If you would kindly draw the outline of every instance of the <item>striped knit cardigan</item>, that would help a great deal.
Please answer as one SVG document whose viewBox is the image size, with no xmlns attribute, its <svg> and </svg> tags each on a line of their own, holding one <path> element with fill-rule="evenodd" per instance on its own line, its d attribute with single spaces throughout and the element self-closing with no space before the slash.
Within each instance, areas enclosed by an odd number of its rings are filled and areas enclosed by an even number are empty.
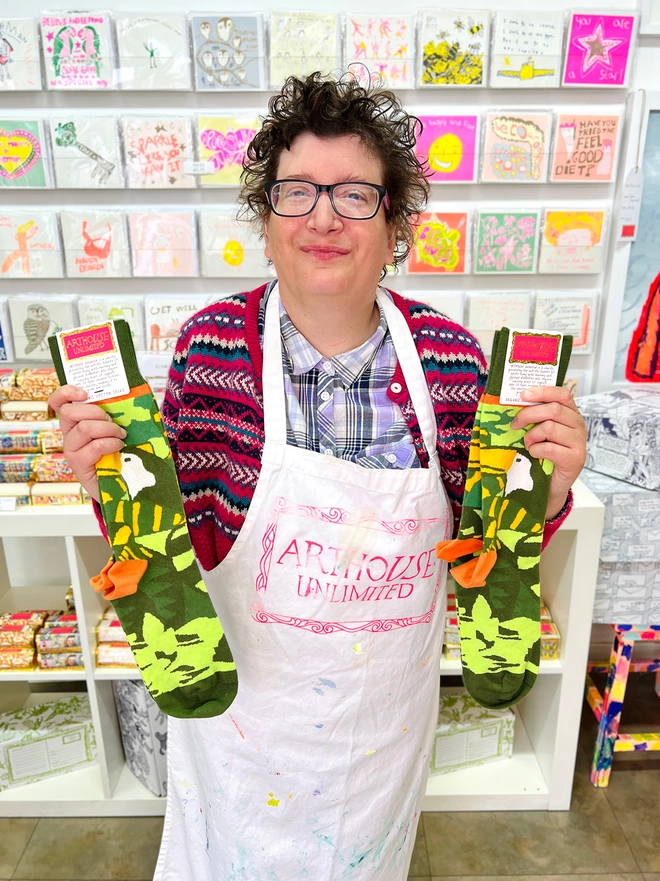
<svg viewBox="0 0 660 881">
<path fill-rule="evenodd" d="M 183 325 L 175 350 L 161 415 L 173 452 L 193 546 L 201 566 L 208 571 L 224 559 L 243 524 L 260 474 L 264 435 L 262 384 L 262 355 L 258 323 L 259 305 L 266 285 L 222 300 L 197 313 Z M 486 380 L 486 363 L 477 342 L 465 329 L 429 307 L 392 293 L 393 300 L 407 321 L 422 363 L 437 419 L 437 447 L 442 479 L 458 526 L 474 415 Z M 399 363 L 387 394 L 398 403 L 410 429 L 422 467 L 428 467 L 428 457 Z M 564 519 L 565 513 L 545 526 L 545 542 Z"/>
</svg>

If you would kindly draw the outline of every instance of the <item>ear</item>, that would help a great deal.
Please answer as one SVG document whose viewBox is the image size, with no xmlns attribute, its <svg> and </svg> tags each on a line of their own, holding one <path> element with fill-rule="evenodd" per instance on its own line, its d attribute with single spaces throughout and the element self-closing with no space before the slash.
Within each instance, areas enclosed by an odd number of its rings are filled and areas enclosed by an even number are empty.
<svg viewBox="0 0 660 881">
<path fill-rule="evenodd" d="M 270 243 L 268 231 L 268 219 L 264 219 L 262 223 L 262 233 L 264 241 L 264 254 L 268 260 L 273 260 L 270 252 Z"/>
</svg>

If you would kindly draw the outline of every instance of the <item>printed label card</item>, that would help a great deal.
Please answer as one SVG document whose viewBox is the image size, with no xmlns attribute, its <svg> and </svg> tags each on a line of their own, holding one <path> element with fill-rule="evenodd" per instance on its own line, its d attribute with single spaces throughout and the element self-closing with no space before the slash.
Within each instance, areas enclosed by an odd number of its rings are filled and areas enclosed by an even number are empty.
<svg viewBox="0 0 660 881">
<path fill-rule="evenodd" d="M 202 260 L 202 275 L 209 277 L 241 277 L 263 278 L 268 270 L 268 264 L 264 252 L 264 242 L 248 221 L 239 221 L 233 213 L 213 211 L 203 211 L 199 213 L 200 245 Z"/>
<path fill-rule="evenodd" d="M 490 77 L 490 86 L 496 88 L 550 88 L 559 86 L 561 77 L 564 12 L 536 11 L 521 11 L 497 11 L 495 18 Z"/>
<path fill-rule="evenodd" d="M 609 182 L 615 179 L 619 148 L 620 118 L 619 114 L 587 114 L 573 113 L 558 113 L 555 124 L 555 136 L 550 178 L 551 182 L 592 183 Z"/>
<path fill-rule="evenodd" d="M 464 306 L 464 295 L 462 291 L 450 292 L 442 292 L 438 293 L 418 290 L 405 290 L 405 297 L 412 300 L 423 303 L 446 316 L 451 320 L 458 324 L 462 324 L 463 320 Z"/>
<path fill-rule="evenodd" d="M 539 228 L 539 210 L 511 210 L 499 211 L 481 210 L 477 212 L 477 223 L 474 265 L 473 272 L 477 274 L 531 274 L 535 272 L 537 256 L 537 244 Z"/>
<path fill-rule="evenodd" d="M 130 388 L 128 379 L 117 339 L 115 325 L 111 322 L 98 325 L 79 327 L 70 332 L 57 332 L 57 341 L 66 382 L 81 388 L 87 392 L 87 401 L 92 402 L 125 395 L 129 392 Z"/>
<path fill-rule="evenodd" d="M 74 308 L 75 298 L 70 296 L 59 296 L 34 294 L 10 297 L 9 304 L 13 342 L 16 358 L 22 360 L 52 362 L 47 340 L 50 335 L 75 327 L 76 321 Z"/>
<path fill-rule="evenodd" d="M 167 295 L 147 296 L 144 301 L 145 311 L 146 334 L 147 350 L 152 353 L 173 353 L 182 325 L 197 312 L 206 306 L 207 295 L 182 295 Z"/>
<path fill-rule="evenodd" d="M 10 362 L 14 360 L 14 353 L 10 326 L 8 300 L 3 298 L 0 302 L 0 362 Z"/>
<path fill-rule="evenodd" d="M 248 145 L 261 127 L 261 120 L 251 111 L 247 111 L 240 115 L 198 116 L 198 152 L 200 161 L 205 162 L 213 171 L 200 177 L 203 186 L 239 185 L 242 168 L 242 164 Z"/>
<path fill-rule="evenodd" d="M 41 18 L 41 28 L 47 88 L 52 89 L 66 89 L 79 90 L 98 89 L 109 90 L 113 88 L 114 64 L 110 26 L 110 13 L 104 11 L 92 12 L 62 13 L 58 12 L 44 13 Z"/>
<path fill-rule="evenodd" d="M 192 40 L 196 90 L 201 91 L 261 90 L 266 88 L 264 24 L 262 15 L 247 13 L 233 16 L 215 15 L 191 15 Z"/>
<path fill-rule="evenodd" d="M 538 272 L 554 274 L 563 273 L 598 274 L 602 271 L 604 230 L 606 218 L 606 210 L 553 209 L 546 211 L 539 256 Z"/>
<path fill-rule="evenodd" d="M 97 278 L 126 277 L 131 276 L 131 264 L 125 218 L 123 212 L 116 210 L 87 210 L 77 211 L 67 210 L 60 212 L 60 217 L 68 277 L 92 279 Z"/>
<path fill-rule="evenodd" d="M 591 10 L 583 12 L 574 11 L 570 16 L 562 86 L 625 87 L 628 83 L 634 48 L 636 43 L 638 16 L 630 11 L 618 13 L 599 13 Z"/>
<path fill-rule="evenodd" d="M 529 112 L 519 111 L 490 112 L 486 113 L 483 155 L 482 182 L 527 183 L 544 183 L 547 179 L 547 173 L 552 115 L 550 112 Z"/>
<path fill-rule="evenodd" d="M 596 314 L 599 295 L 598 292 L 581 291 L 571 292 L 554 291 L 539 291 L 537 295 L 534 320 L 534 328 L 541 330 L 573 335 L 573 353 L 578 354 L 589 354 L 593 352 L 596 323 Z"/>
<path fill-rule="evenodd" d="M 468 271 L 468 212 L 463 212 L 422 212 L 416 229 L 415 242 L 408 259 L 407 270 L 409 274 L 426 273 L 449 273 L 460 274 Z"/>
<path fill-rule="evenodd" d="M 489 46 L 490 12 L 483 10 L 448 8 L 421 11 L 419 27 L 419 48 L 420 86 L 486 86 L 487 59 Z"/>
<path fill-rule="evenodd" d="M 523 400 L 520 393 L 531 387 L 556 385 L 559 369 L 559 363 L 562 345 L 562 334 L 539 333 L 531 330 L 510 328 L 502 381 L 501 391 L 499 397 L 501 403 L 507 405 L 532 406 L 533 402 Z"/>
<path fill-rule="evenodd" d="M 182 210 L 165 212 L 149 211 L 131 211 L 128 216 L 129 222 L 133 275 L 142 277 L 173 276 L 185 277 L 198 275 L 196 231 L 194 212 Z"/>
<path fill-rule="evenodd" d="M 60 243 L 56 212 L 40 209 L 28 210 L 0 213 L 0 280 L 7 278 L 58 278 L 63 277 Z"/>
<path fill-rule="evenodd" d="M 197 184 L 195 177 L 184 172 L 184 164 L 189 160 L 194 160 L 192 128 L 191 121 L 187 118 L 165 118 L 125 117 L 121 119 L 128 188 L 195 188 Z"/>
<path fill-rule="evenodd" d="M 40 56 L 36 21 L 32 18 L 0 18 L 0 91 L 17 91 L 38 90 L 42 89 Z"/>
<path fill-rule="evenodd" d="M 128 323 L 135 347 L 139 350 L 145 348 L 144 319 L 143 315 L 144 305 L 143 298 L 139 297 L 122 295 L 113 297 L 86 297 L 79 299 L 78 304 L 79 320 L 81 325 L 90 325 L 99 324 L 118 319 L 123 319 Z"/>
<path fill-rule="evenodd" d="M 429 115 L 416 114 L 423 124 L 423 130 L 415 145 L 415 152 L 420 161 L 427 163 L 430 174 L 428 178 L 432 183 L 471 183 L 477 180 L 477 161 L 479 138 L 479 118 L 477 114 L 463 115 Z"/>
<path fill-rule="evenodd" d="M 119 137 L 116 118 L 107 116 L 92 117 L 72 114 L 65 116 L 49 117 L 50 139 L 57 188 L 122 188 L 124 184 Z"/>
<path fill-rule="evenodd" d="M 186 18 L 182 15 L 115 15 L 114 20 L 117 42 L 119 66 L 117 79 L 121 89 L 136 90 L 191 90 L 191 67 Z"/>
<path fill-rule="evenodd" d="M 49 188 L 51 184 L 50 170 L 47 155 L 42 119 L 0 118 L 0 187 L 15 188 Z"/>
<path fill-rule="evenodd" d="M 315 12 L 302 12 L 278 10 L 270 14 L 270 89 L 278 89 L 289 75 L 304 77 L 318 70 L 326 74 L 333 72 L 340 66 L 340 36 L 339 17 L 334 14 Z"/>
<path fill-rule="evenodd" d="M 413 53 L 414 17 L 410 15 L 376 15 L 358 14 L 346 16 L 345 47 L 345 67 L 361 82 L 373 78 L 389 88 L 413 88 Z"/>
<path fill-rule="evenodd" d="M 526 326 L 530 323 L 531 300 L 531 292 L 527 291 L 519 292 L 498 292 L 471 293 L 468 298 L 469 311 L 467 326 L 471 333 L 476 337 L 486 357 L 490 357 L 495 332 L 503 326 Z"/>
</svg>

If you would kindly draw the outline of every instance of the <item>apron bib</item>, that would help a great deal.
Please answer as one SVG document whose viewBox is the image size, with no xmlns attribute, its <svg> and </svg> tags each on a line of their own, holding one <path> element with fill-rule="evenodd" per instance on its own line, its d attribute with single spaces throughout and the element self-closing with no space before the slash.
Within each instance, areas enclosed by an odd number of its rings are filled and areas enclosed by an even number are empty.
<svg viewBox="0 0 660 881">
<path fill-rule="evenodd" d="M 225 560 L 203 578 L 227 633 L 239 674 L 239 694 L 224 716 L 197 720 L 169 719 L 167 810 L 156 881 L 332 881 L 336 879 L 406 881 L 426 779 L 437 716 L 440 660 L 446 604 L 446 564 L 436 558 L 436 543 L 451 536 L 452 515 L 438 469 L 435 416 L 421 364 L 405 319 L 384 292 L 378 294 L 430 456 L 430 467 L 404 470 L 365 469 L 355 463 L 287 445 L 285 400 L 279 320 L 279 295 L 276 286 L 269 296 L 266 313 L 263 372 L 265 439 L 260 476 L 244 525 Z"/>
</svg>

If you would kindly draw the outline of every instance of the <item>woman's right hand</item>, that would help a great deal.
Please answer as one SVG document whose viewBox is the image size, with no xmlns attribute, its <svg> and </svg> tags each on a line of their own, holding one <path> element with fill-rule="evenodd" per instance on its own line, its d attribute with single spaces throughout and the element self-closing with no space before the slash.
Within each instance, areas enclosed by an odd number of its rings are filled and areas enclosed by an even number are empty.
<svg viewBox="0 0 660 881">
<path fill-rule="evenodd" d="M 113 422 L 110 416 L 98 405 L 85 403 L 87 394 L 84 390 L 71 385 L 64 385 L 56 390 L 49 398 L 49 404 L 58 416 L 63 434 L 63 450 L 68 463 L 82 486 L 97 502 L 100 498 L 95 466 L 103 455 L 116 452 L 122 449 L 127 432 Z"/>
</svg>

